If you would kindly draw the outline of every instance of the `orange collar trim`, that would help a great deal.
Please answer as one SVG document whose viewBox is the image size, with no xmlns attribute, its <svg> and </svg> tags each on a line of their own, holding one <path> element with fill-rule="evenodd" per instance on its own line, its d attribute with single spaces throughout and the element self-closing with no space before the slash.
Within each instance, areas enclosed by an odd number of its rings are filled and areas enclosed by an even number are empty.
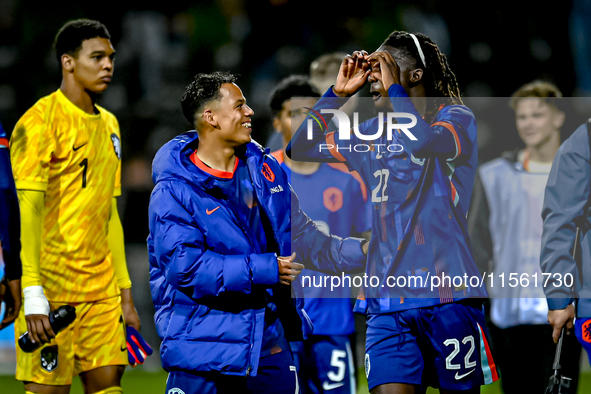
<svg viewBox="0 0 591 394">
<path fill-rule="evenodd" d="M 197 149 L 190 156 L 191 161 L 199 168 L 209 174 L 216 177 L 224 179 L 232 179 L 236 170 L 238 166 L 239 160 L 236 156 L 234 167 L 232 172 L 228 172 L 215 169 L 208 166 L 200 160 L 197 154 Z"/>
</svg>

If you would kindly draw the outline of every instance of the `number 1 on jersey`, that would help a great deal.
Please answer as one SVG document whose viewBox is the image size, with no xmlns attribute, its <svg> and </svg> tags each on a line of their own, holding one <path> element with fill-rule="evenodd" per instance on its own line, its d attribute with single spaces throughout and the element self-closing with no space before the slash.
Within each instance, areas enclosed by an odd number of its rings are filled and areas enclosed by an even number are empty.
<svg viewBox="0 0 591 394">
<path fill-rule="evenodd" d="M 87 180 L 87 179 L 88 159 L 86 158 L 78 165 L 81 167 L 83 167 L 82 178 L 82 188 L 86 188 Z"/>
</svg>

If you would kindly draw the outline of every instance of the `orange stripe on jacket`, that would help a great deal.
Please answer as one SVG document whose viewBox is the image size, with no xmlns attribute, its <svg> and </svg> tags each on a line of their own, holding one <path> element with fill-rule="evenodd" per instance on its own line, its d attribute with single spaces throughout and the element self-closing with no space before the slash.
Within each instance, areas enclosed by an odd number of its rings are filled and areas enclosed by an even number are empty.
<svg viewBox="0 0 591 394">
<path fill-rule="evenodd" d="M 284 151 L 282 150 L 277 150 L 275 151 L 270 153 L 270 155 L 276 158 L 280 165 L 281 164 L 284 162 Z"/>
<path fill-rule="evenodd" d="M 335 142 L 334 133 L 336 132 L 331 132 L 326 135 L 326 143 L 332 146 L 332 148 L 329 148 L 329 152 L 338 160 L 342 162 L 345 162 L 346 160 L 342 154 L 340 154 L 336 148 L 337 146 Z"/>
<path fill-rule="evenodd" d="M 451 131 L 453 135 L 456 142 L 457 150 L 457 154 L 455 158 L 459 157 L 461 153 L 461 146 L 459 137 L 454 127 L 451 123 L 441 121 L 433 124 L 432 126 L 442 126 L 446 128 Z"/>
<path fill-rule="evenodd" d="M 199 168 L 205 172 L 216 177 L 224 179 L 232 179 L 235 172 L 238 166 L 239 160 L 237 156 L 235 159 L 235 163 L 232 172 L 228 172 L 212 168 L 208 166 L 201 161 L 197 155 L 197 149 L 190 156 L 190 160 Z"/>
</svg>

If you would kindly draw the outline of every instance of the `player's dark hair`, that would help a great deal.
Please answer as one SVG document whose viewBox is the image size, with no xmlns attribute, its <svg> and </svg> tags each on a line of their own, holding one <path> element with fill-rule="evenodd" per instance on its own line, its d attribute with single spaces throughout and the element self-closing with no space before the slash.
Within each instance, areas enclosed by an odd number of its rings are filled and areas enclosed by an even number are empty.
<svg viewBox="0 0 591 394">
<path fill-rule="evenodd" d="M 560 100 L 563 96 L 558 87 L 548 82 L 536 80 L 522 86 L 513 93 L 509 105 L 515 111 L 520 100 L 524 98 L 534 97 L 539 98 L 546 103 L 560 110 L 560 106 L 559 104 Z"/>
<path fill-rule="evenodd" d="M 428 37 L 421 33 L 414 33 L 418 41 L 425 58 L 425 63 L 424 65 L 415 42 L 409 33 L 402 31 L 393 31 L 382 45 L 387 45 L 401 50 L 403 55 L 414 60 L 414 67 L 422 69 L 426 97 L 436 99 L 428 101 L 425 117 L 426 121 L 431 121 L 437 113 L 441 105 L 459 104 L 463 104 L 459 87 L 455 75 L 450 68 L 445 55 L 441 52 L 436 44 Z"/>
<path fill-rule="evenodd" d="M 180 101 L 183 113 L 188 122 L 194 127 L 194 116 L 197 111 L 200 111 L 205 104 L 213 100 L 218 100 L 222 84 L 229 83 L 235 83 L 238 76 L 227 72 L 221 72 L 217 71 L 209 74 L 201 73 L 196 75 L 191 83 L 187 86 L 183 95 Z"/>
<path fill-rule="evenodd" d="M 320 97 L 320 93 L 318 91 L 310 82 L 307 76 L 303 75 L 293 75 L 284 79 L 275 87 L 270 96 L 269 105 L 274 116 L 278 115 L 282 109 L 283 103 L 293 97 Z"/>
<path fill-rule="evenodd" d="M 56 53 L 57 60 L 61 68 L 61 58 L 63 54 L 67 54 L 76 58 L 82 46 L 84 40 L 95 38 L 105 38 L 109 40 L 111 39 L 110 35 L 105 25 L 96 20 L 82 19 L 78 19 L 67 22 L 58 32 L 54 41 L 54 46 Z"/>
</svg>

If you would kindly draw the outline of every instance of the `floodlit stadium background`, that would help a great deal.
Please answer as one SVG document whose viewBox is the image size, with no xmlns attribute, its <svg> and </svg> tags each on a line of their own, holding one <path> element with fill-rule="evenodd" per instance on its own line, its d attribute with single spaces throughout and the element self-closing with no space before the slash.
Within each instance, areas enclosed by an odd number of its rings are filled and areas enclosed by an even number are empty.
<svg viewBox="0 0 591 394">
<path fill-rule="evenodd" d="M 591 74 L 588 70 L 591 45 L 591 3 L 579 0 L 556 3 L 551 8 L 532 1 L 499 1 L 486 3 L 486 9 L 474 9 L 474 3 L 465 0 L 453 2 L 429 1 L 367 1 L 357 4 L 333 0 L 320 1 L 300 0 L 217 0 L 151 2 L 125 1 L 80 2 L 67 6 L 38 1 L 0 0 L 0 120 L 9 135 L 20 116 L 38 99 L 58 88 L 61 77 L 51 45 L 57 30 L 68 20 L 83 17 L 100 20 L 109 28 L 117 54 L 114 81 L 98 103 L 115 113 L 120 122 L 123 146 L 123 195 L 119 202 L 126 240 L 128 261 L 136 306 L 141 315 L 144 336 L 157 348 L 159 343 L 154 329 L 145 240 L 147 233 L 147 204 L 152 187 L 150 165 L 155 152 L 165 142 L 189 128 L 181 113 L 179 98 L 195 73 L 222 70 L 241 74 L 238 83 L 255 113 L 253 120 L 253 138 L 264 144 L 273 133 L 267 99 L 273 85 L 292 73 L 307 74 L 310 62 L 321 54 L 338 51 L 350 53 L 356 49 L 375 50 L 392 30 L 423 32 L 432 38 L 446 55 L 465 97 L 508 97 L 520 86 L 535 79 L 544 79 L 557 85 L 565 96 L 591 96 Z M 479 156 L 481 163 L 498 156 L 502 151 L 520 147 L 514 125 L 496 129 L 486 119 L 479 119 Z M 563 140 L 591 113 L 591 98 L 578 100 L 563 128 Z M 9 329 L 0 332 L 0 372 L 10 375 L 14 370 L 14 358 Z M 142 369 L 146 371 L 161 371 L 158 357 L 153 355 Z M 509 111 L 504 105 L 499 111 Z"/>
</svg>

